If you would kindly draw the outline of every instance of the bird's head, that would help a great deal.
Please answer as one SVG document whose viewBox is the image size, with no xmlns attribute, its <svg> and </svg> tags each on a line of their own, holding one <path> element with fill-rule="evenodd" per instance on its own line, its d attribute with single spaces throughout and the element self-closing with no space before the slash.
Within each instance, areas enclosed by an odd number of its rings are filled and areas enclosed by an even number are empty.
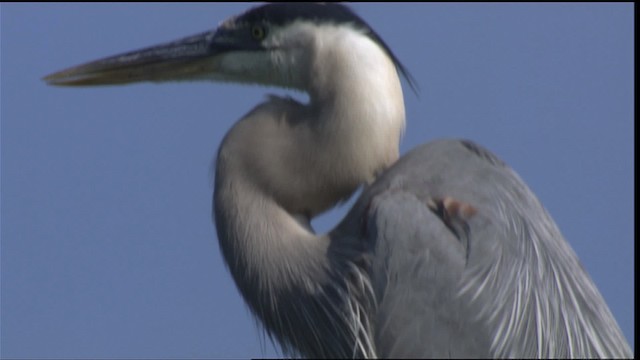
<svg viewBox="0 0 640 360">
<path fill-rule="evenodd" d="M 204 80 L 223 81 L 278 86 L 306 91 L 309 78 L 309 64 L 320 39 L 322 30 L 339 27 L 361 33 L 380 47 L 413 86 L 412 78 L 381 38 L 358 16 L 347 7 L 339 4 L 289 3 L 275 3 L 255 7 L 242 14 L 223 21 L 216 29 L 170 42 L 116 55 L 93 61 L 48 75 L 43 79 L 51 85 L 74 86 L 116 85 L 149 81 L 154 82 Z"/>
</svg>

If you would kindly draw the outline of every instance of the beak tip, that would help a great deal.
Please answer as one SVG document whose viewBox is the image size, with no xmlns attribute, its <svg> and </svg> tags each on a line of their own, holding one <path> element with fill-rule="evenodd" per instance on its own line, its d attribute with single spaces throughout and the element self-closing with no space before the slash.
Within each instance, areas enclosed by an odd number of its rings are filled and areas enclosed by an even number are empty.
<svg viewBox="0 0 640 360">
<path fill-rule="evenodd" d="M 49 76 L 45 76 L 40 79 L 46 83 L 46 85 L 50 85 L 54 86 L 57 85 L 56 80 L 52 78 Z"/>
<path fill-rule="evenodd" d="M 78 74 L 68 71 L 60 71 L 45 76 L 40 79 L 50 86 L 60 86 L 64 87 L 100 85 L 106 84 L 107 83 L 92 81 L 91 76 L 81 76 L 84 74 Z"/>
<path fill-rule="evenodd" d="M 55 86 L 69 85 L 67 81 L 65 81 L 65 77 L 63 73 L 59 72 L 55 72 L 44 76 L 40 79 L 43 81 L 48 85 Z"/>
</svg>

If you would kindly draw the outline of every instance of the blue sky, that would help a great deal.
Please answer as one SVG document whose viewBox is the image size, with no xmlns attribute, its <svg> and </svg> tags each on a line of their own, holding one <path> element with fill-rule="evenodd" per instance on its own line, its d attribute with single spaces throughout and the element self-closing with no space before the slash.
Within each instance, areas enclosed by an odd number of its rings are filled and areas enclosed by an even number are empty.
<svg viewBox="0 0 640 360">
<path fill-rule="evenodd" d="M 110 358 L 222 358 L 278 355 L 270 343 L 262 338 L 222 262 L 211 217 L 211 164 L 220 140 L 232 124 L 269 93 L 284 94 L 285 90 L 212 83 L 141 84 L 118 87 L 68 89 L 45 86 L 42 75 L 97 58 L 187 36 L 215 27 L 219 22 L 248 8 L 247 4 L 162 4 L 2 4 L 1 11 L 1 334 L 1 357 Z M 634 334 L 633 138 L 633 4 L 358 4 L 352 6 L 385 40 L 416 78 L 421 89 L 417 97 L 405 86 L 407 129 L 401 148 L 403 153 L 423 142 L 439 138 L 469 138 L 487 147 L 513 167 L 546 206 L 598 287 L 633 347 Z M 347 211 L 342 207 L 314 222 L 319 230 L 329 230 Z"/>
</svg>

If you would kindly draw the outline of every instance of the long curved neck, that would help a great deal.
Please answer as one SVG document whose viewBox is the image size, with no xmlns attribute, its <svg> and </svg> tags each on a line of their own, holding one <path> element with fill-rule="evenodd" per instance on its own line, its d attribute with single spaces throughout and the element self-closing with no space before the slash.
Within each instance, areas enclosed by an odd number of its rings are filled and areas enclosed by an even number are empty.
<svg viewBox="0 0 640 360">
<path fill-rule="evenodd" d="M 311 233 L 309 224 L 300 222 L 328 209 L 347 197 L 360 185 L 371 181 L 398 158 L 398 143 L 404 124 L 404 110 L 401 87 L 395 67 L 378 45 L 361 34 L 330 27 L 314 43 L 312 61 L 306 66 L 310 104 L 304 105 L 289 99 L 272 98 L 254 109 L 230 130 L 220 147 L 217 160 L 214 196 L 214 212 L 220 247 L 237 286 L 255 315 L 261 319 L 267 331 L 278 339 L 286 352 L 325 357 L 374 356 L 375 350 L 370 339 L 370 318 L 374 301 L 363 259 L 368 254 L 364 242 L 351 239 L 333 239 Z"/>
</svg>

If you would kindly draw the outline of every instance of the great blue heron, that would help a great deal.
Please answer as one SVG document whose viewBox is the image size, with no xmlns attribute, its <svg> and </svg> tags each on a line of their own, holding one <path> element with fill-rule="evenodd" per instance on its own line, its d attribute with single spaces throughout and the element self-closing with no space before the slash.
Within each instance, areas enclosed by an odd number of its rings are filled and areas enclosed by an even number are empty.
<svg viewBox="0 0 640 360">
<path fill-rule="evenodd" d="M 519 177 L 492 153 L 469 141 L 437 141 L 417 148 L 398 161 L 398 145 L 404 125 L 403 95 L 397 71 L 411 78 L 386 44 L 363 20 L 341 4 L 272 4 L 261 6 L 224 22 L 215 30 L 173 42 L 103 59 L 49 75 L 45 81 L 55 85 L 88 85 L 121 84 L 139 81 L 210 80 L 256 83 L 297 89 L 309 93 L 308 105 L 286 98 L 273 97 L 256 107 L 232 127 L 220 147 L 216 164 L 214 212 L 221 250 L 240 292 L 254 313 L 287 354 L 315 357 L 630 357 L 632 353 L 604 301 L 550 217 Z M 315 236 L 309 220 L 352 194 L 363 183 L 367 187 L 345 219 L 328 235 Z"/>
</svg>

